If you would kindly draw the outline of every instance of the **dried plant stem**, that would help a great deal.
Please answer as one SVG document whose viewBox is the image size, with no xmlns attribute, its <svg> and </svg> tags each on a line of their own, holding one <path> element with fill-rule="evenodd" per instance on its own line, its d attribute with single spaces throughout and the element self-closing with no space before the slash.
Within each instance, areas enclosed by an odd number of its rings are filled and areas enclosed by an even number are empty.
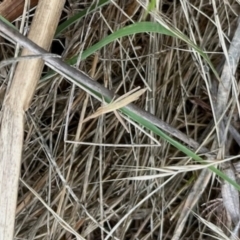
<svg viewBox="0 0 240 240">
<path fill-rule="evenodd" d="M 6 96 L 3 106 L 3 112 L 1 125 L 0 142 L 0 197 L 0 240 L 9 240 L 13 239 L 14 226 L 17 195 L 19 175 L 21 163 L 21 159 L 24 129 L 24 112 L 28 109 L 38 81 L 40 77 L 44 63 L 41 59 L 35 59 L 31 60 L 22 60 L 18 65 L 9 91 Z M 49 49 L 51 43 L 64 5 L 65 0 L 51 0 L 53 1 L 43 0 L 39 2 L 28 37 L 39 45 L 45 49 Z M 34 54 L 27 49 L 23 49 L 22 56 L 30 55 Z"/>
<path fill-rule="evenodd" d="M 230 92 L 233 91 L 232 98 L 236 103 L 239 112 L 238 94 L 239 95 L 238 89 L 236 89 L 235 78 L 234 76 L 236 72 L 240 57 L 240 47 L 239 49 L 240 41 L 240 19 L 238 19 L 238 25 L 235 32 L 234 36 L 229 48 L 221 77 L 222 82 L 219 85 L 217 97 L 216 114 L 217 118 L 220 119 L 228 105 Z M 229 214 L 233 223 L 234 227 L 239 227 L 240 218 L 239 217 L 240 213 L 239 192 L 232 187 L 229 183 L 225 182 L 222 186 L 222 192 L 223 202 L 224 206 Z M 218 156 L 223 159 L 228 154 L 227 143 L 227 132 L 230 124 L 225 124 L 223 119 L 219 126 L 219 152 Z M 234 170 L 231 164 L 228 162 L 222 165 L 223 171 L 229 178 L 230 176 L 236 182 L 235 174 Z"/>
<path fill-rule="evenodd" d="M 212 175 L 212 172 L 207 169 L 203 169 L 197 180 L 192 189 L 191 192 L 188 196 L 185 203 L 183 208 L 178 219 L 178 221 L 173 235 L 172 240 L 177 240 L 181 239 L 181 236 L 183 232 L 185 225 L 190 214 L 192 210 L 195 206 L 203 192 L 204 192 L 206 187 L 210 180 Z"/>
</svg>

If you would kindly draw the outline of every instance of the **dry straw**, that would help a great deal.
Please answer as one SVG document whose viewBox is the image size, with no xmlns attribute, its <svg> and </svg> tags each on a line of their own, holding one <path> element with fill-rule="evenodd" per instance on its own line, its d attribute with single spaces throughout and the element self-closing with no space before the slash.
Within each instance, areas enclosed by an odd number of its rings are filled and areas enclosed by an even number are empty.
<svg viewBox="0 0 240 240">
<path fill-rule="evenodd" d="M 12 121 L 22 128 L 25 120 L 25 130 L 19 139 L 24 137 L 21 170 L 21 182 L 19 186 L 16 215 L 15 238 L 34 239 L 204 239 L 212 239 L 216 236 L 220 239 L 235 239 L 238 228 L 238 192 L 222 182 L 216 176 L 194 162 L 178 150 L 149 130 L 135 123 L 117 110 L 124 105 L 116 105 L 118 97 L 130 93 L 138 86 L 149 89 L 136 98 L 128 100 L 132 95 L 123 98 L 135 103 L 125 107 L 141 114 L 157 126 L 173 136 L 179 142 L 195 150 L 202 144 L 202 153 L 207 153 L 208 163 L 207 167 L 221 163 L 226 174 L 237 181 L 239 125 L 237 121 L 239 115 L 238 86 L 238 68 L 232 67 L 229 80 L 226 87 L 223 77 L 231 65 L 230 54 L 234 41 L 233 37 L 238 25 L 237 21 L 239 10 L 238 1 L 150 1 L 157 3 L 155 7 L 147 6 L 145 1 L 89 1 L 75 1 L 70 5 L 65 5 L 61 22 L 82 10 L 92 9 L 58 35 L 58 40 L 64 45 L 62 59 L 68 61 L 75 57 L 74 72 L 87 83 L 90 77 L 96 82 L 94 92 L 109 94 L 109 99 L 103 99 L 99 94 L 97 100 L 90 95 L 91 86 L 85 87 L 71 80 L 68 74 L 55 75 L 38 82 L 31 104 L 16 102 L 22 109 L 11 113 L 11 119 L 15 116 L 19 118 L 19 123 Z M 222 79 L 218 81 L 201 55 L 182 39 L 155 33 L 145 32 L 126 36 L 109 43 L 84 59 L 87 50 L 111 34 L 133 23 L 141 23 L 143 19 L 153 23 L 163 23 L 176 29 L 207 53 Z M 0 77 L 2 97 L 13 72 L 14 66 L 2 65 Z M 1 58 L 5 60 L 12 58 L 18 46 L 5 41 L 1 46 Z M 60 63 L 61 59 L 56 58 L 52 59 L 41 49 L 36 48 L 23 38 L 20 45 L 32 46 L 32 51 L 43 56 L 49 66 L 53 67 L 50 61 Z M 8 132 L 4 134 L 10 136 L 17 142 L 17 132 Z M 22 150 L 14 143 L 11 147 L 20 154 Z M 18 88 L 15 97 L 20 96 L 23 89 Z M 227 94 L 224 99 L 220 92 L 228 89 Z M 21 19 L 17 19 L 14 24 L 18 29 Z M 30 106 L 23 120 L 23 110 Z M 46 66 L 43 71 L 43 75 L 50 70 Z M 30 99 L 33 95 L 29 92 L 25 96 Z M 15 159 L 9 163 L 21 163 Z M 229 126 L 231 134 L 225 133 Z M 228 198 L 230 209 L 226 207 Z M 1 196 L 0 203 L 5 201 Z M 27 25 L 27 17 L 23 25 Z"/>
</svg>

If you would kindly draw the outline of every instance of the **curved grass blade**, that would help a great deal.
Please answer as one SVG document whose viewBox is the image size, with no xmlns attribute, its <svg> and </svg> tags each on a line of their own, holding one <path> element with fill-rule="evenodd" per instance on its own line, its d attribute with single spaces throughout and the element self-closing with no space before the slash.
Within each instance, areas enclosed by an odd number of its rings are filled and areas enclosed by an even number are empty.
<svg viewBox="0 0 240 240">
<path fill-rule="evenodd" d="M 219 79 L 218 73 L 217 73 L 208 56 L 204 51 L 196 45 L 188 38 L 183 34 L 181 32 L 174 29 L 168 28 L 158 23 L 150 22 L 138 22 L 140 23 L 135 23 L 126 27 L 123 28 L 111 34 L 91 47 L 84 51 L 81 57 L 81 60 L 83 60 L 103 47 L 119 38 L 139 33 L 149 32 L 153 33 L 157 33 L 166 35 L 181 39 L 189 45 L 203 57 L 209 65 L 212 70 L 218 79 Z M 75 64 L 77 60 L 78 57 L 73 57 L 72 59 L 68 61 L 71 64 Z"/>
<path fill-rule="evenodd" d="M 108 44 L 122 37 L 128 36 L 134 34 L 146 32 L 154 32 L 175 37 L 177 36 L 171 32 L 171 31 L 159 24 L 148 22 L 141 22 L 139 23 L 135 23 L 126 27 L 122 28 L 106 37 L 83 52 L 81 56 L 81 60 L 85 59 L 89 56 Z M 65 62 L 68 63 L 66 64 L 72 65 L 76 64 L 77 61 L 79 56 L 75 56 Z M 53 76 L 55 73 L 54 71 L 50 71 L 40 80 L 42 81 L 46 80 Z"/>
<path fill-rule="evenodd" d="M 176 37 L 176 35 L 171 31 L 159 24 L 150 22 L 141 22 L 139 23 L 135 23 L 123 28 L 122 28 L 115 32 L 109 35 L 97 43 L 90 47 L 82 53 L 81 60 L 83 60 L 103 47 L 112 42 L 122 37 L 130 36 L 130 35 L 147 32 L 150 32 L 162 34 L 174 37 Z M 74 64 L 76 63 L 78 57 L 77 56 L 67 61 L 69 62 L 67 63 Z"/>
<path fill-rule="evenodd" d="M 181 32 L 174 29 L 168 28 L 158 23 L 148 22 L 138 22 L 140 23 L 135 23 L 123 28 L 122 28 L 106 37 L 83 52 L 81 56 L 81 60 L 83 60 L 103 47 L 112 42 L 122 37 L 129 36 L 135 34 L 147 32 L 163 34 L 166 35 L 181 39 L 189 45 L 202 56 L 209 65 L 218 80 L 219 78 L 218 74 L 211 62 L 207 54 L 203 51 L 189 39 L 183 34 Z M 68 64 L 72 65 L 76 64 L 77 60 L 79 56 L 76 56 L 66 61 Z M 50 72 L 46 74 L 42 80 L 49 78 L 54 75 L 54 71 L 50 71 Z"/>
</svg>

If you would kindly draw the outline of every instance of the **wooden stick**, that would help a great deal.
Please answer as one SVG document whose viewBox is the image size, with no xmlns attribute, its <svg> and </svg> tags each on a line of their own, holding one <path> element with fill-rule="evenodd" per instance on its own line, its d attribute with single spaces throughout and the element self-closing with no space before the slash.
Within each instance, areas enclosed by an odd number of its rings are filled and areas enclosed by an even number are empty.
<svg viewBox="0 0 240 240">
<path fill-rule="evenodd" d="M 18 17 L 22 15 L 23 11 L 24 5 L 25 0 L 5 0 L 4 2 L 0 3 L 0 15 L 1 15 L 9 21 L 13 21 L 18 18 Z M 39 0 L 30 0 L 30 8 L 32 8 L 36 6 Z"/>
<path fill-rule="evenodd" d="M 36 86 L 41 74 L 44 63 L 41 59 L 33 59 L 29 60 L 24 60 L 18 63 L 9 92 L 6 94 L 3 106 L 3 112 L 1 124 L 0 141 L 0 217 L 0 240 L 12 240 L 14 232 L 15 214 L 18 188 L 18 184 L 21 162 L 24 128 L 24 113 L 28 108 L 31 102 Z M 66 0 L 40 0 L 37 8 L 31 28 L 29 33 L 28 38 L 43 48 L 48 50 L 51 44 L 65 1 Z M 22 53 L 23 56 L 34 54 L 26 49 L 24 49 Z"/>
</svg>

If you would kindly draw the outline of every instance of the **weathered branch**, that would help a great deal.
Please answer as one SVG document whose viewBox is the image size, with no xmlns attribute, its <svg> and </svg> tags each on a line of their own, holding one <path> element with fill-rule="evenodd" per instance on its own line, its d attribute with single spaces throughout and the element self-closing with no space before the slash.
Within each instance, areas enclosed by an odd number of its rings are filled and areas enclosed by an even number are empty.
<svg viewBox="0 0 240 240">
<path fill-rule="evenodd" d="M 18 184 L 21 162 L 23 140 L 24 128 L 24 111 L 28 109 L 38 81 L 41 75 L 44 62 L 38 58 L 39 59 L 24 60 L 20 61 L 17 67 L 8 93 L 6 94 L 3 106 L 3 112 L 1 124 L 0 139 L 0 217 L 0 240 L 12 240 L 14 231 L 15 215 L 18 188 Z M 28 37 L 37 44 L 41 46 L 45 49 L 49 49 L 64 5 L 65 0 L 41 0 L 38 5 Z M 27 49 L 24 49 L 21 56 L 32 55 L 33 53 Z"/>
</svg>

